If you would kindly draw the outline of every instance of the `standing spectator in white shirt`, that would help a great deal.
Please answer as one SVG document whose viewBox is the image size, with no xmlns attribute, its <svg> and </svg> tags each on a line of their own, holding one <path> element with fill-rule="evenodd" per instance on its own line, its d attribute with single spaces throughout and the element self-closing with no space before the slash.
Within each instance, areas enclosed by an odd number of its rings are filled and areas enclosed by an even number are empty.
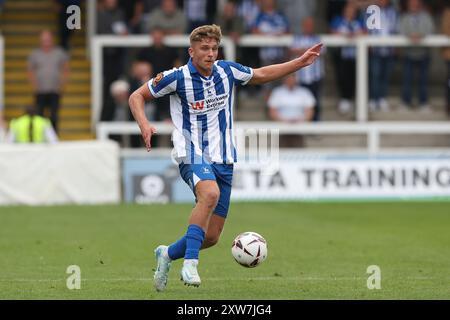
<svg viewBox="0 0 450 320">
<path fill-rule="evenodd" d="M 319 57 L 314 64 L 299 70 L 296 74 L 298 83 L 302 86 L 310 90 L 316 101 L 316 106 L 314 109 L 313 121 L 320 121 L 320 95 L 324 70 L 324 66 L 321 58 Z M 320 43 L 320 37 L 315 34 L 315 22 L 313 17 L 307 17 L 302 22 L 302 26 L 303 34 L 295 36 L 292 48 L 291 49 L 291 55 L 294 56 L 302 55 L 307 49 L 316 43 Z M 323 48 L 322 55 L 325 51 Z"/>
<path fill-rule="evenodd" d="M 311 92 L 307 89 L 298 85 L 295 74 L 290 74 L 284 79 L 283 84 L 273 90 L 268 100 L 269 116 L 272 120 L 290 123 L 295 123 L 308 122 L 312 120 L 316 103 L 315 99 Z M 280 141 L 280 147 L 303 147 L 303 136 L 297 135 L 284 135 Z"/>
</svg>

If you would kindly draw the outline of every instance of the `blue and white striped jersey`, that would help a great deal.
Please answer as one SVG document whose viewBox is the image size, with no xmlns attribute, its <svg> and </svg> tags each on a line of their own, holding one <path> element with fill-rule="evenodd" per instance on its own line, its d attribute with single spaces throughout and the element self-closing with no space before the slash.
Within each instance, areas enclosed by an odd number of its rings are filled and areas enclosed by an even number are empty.
<svg viewBox="0 0 450 320">
<path fill-rule="evenodd" d="M 235 85 L 246 85 L 253 76 L 253 69 L 234 62 L 219 60 L 214 63 L 212 75 L 208 78 L 201 75 L 196 69 L 191 59 L 187 64 L 181 67 L 166 71 L 149 81 L 148 86 L 152 95 L 157 98 L 170 94 L 170 107 L 171 117 L 175 127 L 172 137 L 177 160 L 186 163 L 203 163 L 203 161 L 218 163 L 233 163 L 237 161 L 235 138 L 233 132 L 233 110 L 235 90 Z"/>
</svg>

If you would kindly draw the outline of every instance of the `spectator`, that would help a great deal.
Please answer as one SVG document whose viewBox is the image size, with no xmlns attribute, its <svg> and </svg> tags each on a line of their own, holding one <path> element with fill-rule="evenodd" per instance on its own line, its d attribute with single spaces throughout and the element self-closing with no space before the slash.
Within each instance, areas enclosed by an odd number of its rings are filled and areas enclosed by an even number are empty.
<svg viewBox="0 0 450 320">
<path fill-rule="evenodd" d="M 153 11 L 161 6 L 161 1 L 163 0 L 143 0 L 143 13 L 141 19 L 140 32 L 143 33 L 147 33 L 148 31 L 148 24 L 150 15 Z"/>
<path fill-rule="evenodd" d="M 175 48 L 169 47 L 164 44 L 164 32 L 159 27 L 155 27 L 151 33 L 151 36 L 153 40 L 153 45 L 142 50 L 138 53 L 137 60 L 149 63 L 152 67 L 154 74 L 158 74 L 166 70 L 168 70 L 181 65 L 181 61 Z M 157 107 L 155 116 L 157 121 L 163 121 L 170 118 L 170 96 L 165 96 L 165 97 L 155 100 Z"/>
<path fill-rule="evenodd" d="M 131 77 L 129 82 L 130 84 L 130 92 L 134 92 L 136 90 L 153 77 L 153 73 L 151 64 L 145 61 L 136 61 L 132 63 Z M 156 104 L 157 100 L 153 100 L 151 101 L 146 101 L 144 107 L 146 115 L 150 121 L 155 121 L 156 111 Z M 130 137 L 131 147 L 135 148 L 140 147 L 144 145 L 140 135 L 134 135 Z M 133 120 L 133 118 L 129 108 L 128 109 L 128 120 Z M 166 107 L 169 108 L 169 106 Z"/>
<path fill-rule="evenodd" d="M 366 11 L 369 6 L 374 5 L 378 5 L 377 0 L 349 0 L 346 2 L 351 2 L 356 6 L 357 10 L 358 11 L 361 18 L 362 19 L 364 19 L 366 15 Z"/>
<path fill-rule="evenodd" d="M 61 47 L 68 51 L 69 49 L 69 39 L 74 30 L 67 28 L 67 19 L 69 18 L 69 14 L 67 12 L 67 7 L 74 5 L 80 7 L 81 3 L 81 0 L 55 0 L 55 7 L 58 14 L 59 24 L 59 38 Z"/>
<path fill-rule="evenodd" d="M 374 47 L 370 49 L 369 69 L 370 81 L 369 94 L 370 98 L 369 103 L 369 109 L 373 111 L 379 110 L 384 111 L 389 111 L 389 105 L 386 99 L 389 83 L 390 75 L 394 61 L 395 52 L 393 48 L 385 47 Z M 377 4 L 380 8 L 381 25 L 380 29 L 370 29 L 368 34 L 380 36 L 388 36 L 397 33 L 398 15 L 397 11 L 390 0 L 378 0 Z"/>
<path fill-rule="evenodd" d="M 130 117 L 129 113 L 128 100 L 130 93 L 130 86 L 128 82 L 124 80 L 120 79 L 111 83 L 110 90 L 110 94 L 112 98 L 112 104 L 113 116 L 112 121 L 129 121 Z M 130 143 L 129 136 L 122 135 L 111 135 L 110 138 L 115 141 L 116 141 L 123 147 L 128 147 Z"/>
<path fill-rule="evenodd" d="M 130 88 L 129 92 L 132 92 L 140 87 L 149 80 L 153 77 L 152 65 L 147 62 L 143 61 L 135 61 L 132 66 L 131 76 L 130 83 Z M 150 121 L 155 121 L 156 107 L 154 103 L 157 101 L 145 101 L 145 113 L 147 117 Z M 128 120 L 134 120 L 130 112 L 128 113 Z M 128 111 L 131 109 L 127 108 Z"/>
<path fill-rule="evenodd" d="M 243 21 L 244 25 L 244 33 L 251 33 L 254 26 L 257 17 L 261 11 L 260 4 L 261 0 L 238 0 L 237 3 L 237 14 L 239 18 Z M 252 67 L 259 67 L 261 64 L 259 58 L 259 47 L 242 47 L 237 49 L 241 57 L 240 62 L 245 65 Z M 256 86 L 251 86 L 243 89 L 247 91 L 255 91 Z"/>
<path fill-rule="evenodd" d="M 302 86 L 310 90 L 316 101 L 316 106 L 314 109 L 313 121 L 319 121 L 321 112 L 320 101 L 320 95 L 324 70 L 323 62 L 321 56 L 315 62 L 315 63 L 307 67 L 300 69 L 296 74 L 298 77 L 298 83 Z M 291 56 L 296 57 L 301 56 L 308 48 L 320 42 L 320 37 L 315 32 L 315 22 L 313 17 L 307 17 L 302 22 L 303 35 L 295 35 L 291 52 Z M 326 51 L 322 48 L 322 54 Z"/>
<path fill-rule="evenodd" d="M 113 99 L 114 103 L 114 114 L 113 121 L 128 121 L 130 118 L 128 109 L 128 100 L 130 93 L 130 86 L 128 82 L 120 79 L 115 81 L 111 84 L 110 93 Z"/>
<path fill-rule="evenodd" d="M 332 33 L 332 23 L 335 19 L 341 15 L 346 4 L 348 0 L 329 0 L 325 1 L 326 9 L 326 23 L 329 28 L 328 32 Z M 328 55 L 331 57 L 332 63 L 334 67 L 336 75 L 338 70 L 341 52 L 340 48 L 331 46 L 327 48 Z"/>
<path fill-rule="evenodd" d="M 257 16 L 260 14 L 261 10 L 261 3 L 260 5 L 261 0 L 240 0 L 236 3 L 238 3 L 237 12 L 238 10 L 238 15 L 244 22 L 245 32 L 250 33 L 254 27 Z"/>
<path fill-rule="evenodd" d="M 46 142 L 50 143 L 54 143 L 58 141 L 57 135 L 48 119 L 36 114 L 36 108 L 33 106 L 27 106 L 25 114 L 15 119 L 11 120 L 10 127 L 6 140 L 10 143 L 42 143 Z"/>
<path fill-rule="evenodd" d="M 399 32 L 404 35 L 409 37 L 414 46 L 407 49 L 404 55 L 403 85 L 402 94 L 403 109 L 410 109 L 412 104 L 412 97 L 413 73 L 419 71 L 419 102 L 420 110 L 426 112 L 431 110 L 428 104 L 428 74 L 430 59 L 430 52 L 428 48 L 420 47 L 420 42 L 422 38 L 434 33 L 434 24 L 431 15 L 425 11 L 421 0 L 408 0 L 408 11 L 400 17 Z"/>
<path fill-rule="evenodd" d="M 314 109 L 316 102 L 314 97 L 309 90 L 297 85 L 295 74 L 289 74 L 284 80 L 282 85 L 274 89 L 271 94 L 268 101 L 269 113 L 270 118 L 275 121 L 280 121 L 288 123 L 295 123 L 308 122 L 313 119 Z M 303 147 L 303 137 L 298 135 L 287 135 L 283 137 L 286 139 L 280 139 L 280 147 Z"/>
<path fill-rule="evenodd" d="M 327 23 L 331 26 L 331 25 L 335 18 L 336 18 L 342 14 L 344 8 L 347 3 L 347 0 L 330 0 L 326 1 L 326 19 Z"/>
<path fill-rule="evenodd" d="M 69 69 L 68 56 L 62 48 L 54 46 L 53 35 L 49 30 L 43 30 L 40 35 L 40 48 L 34 49 L 28 58 L 28 77 L 34 91 L 37 109 L 37 113 L 43 117 L 46 106 L 50 108 L 50 118 L 54 129 L 58 133 L 58 115 L 60 104 L 60 98 L 68 79 Z"/>
<path fill-rule="evenodd" d="M 223 35 L 231 37 L 235 43 L 239 40 L 240 36 L 245 33 L 245 27 L 244 22 L 237 14 L 237 7 L 234 1 L 228 0 L 224 5 L 222 14 L 217 17 L 217 23 L 221 28 Z"/>
<path fill-rule="evenodd" d="M 186 31 L 187 22 L 186 18 L 182 11 L 177 7 L 175 0 L 161 0 L 161 6 L 155 9 L 149 14 L 145 29 L 144 31 L 150 32 L 156 27 L 160 28 L 167 34 L 182 34 Z"/>
<path fill-rule="evenodd" d="M 141 25 L 144 9 L 144 0 L 119 0 L 119 7 L 123 10 L 125 21 L 130 32 L 131 33 L 136 34 L 141 32 Z"/>
<path fill-rule="evenodd" d="M 192 31 L 196 28 L 203 25 L 215 23 L 213 20 L 216 15 L 217 9 L 217 0 L 184 0 L 183 3 L 184 11 L 188 21 L 186 33 L 190 33 Z"/>
<path fill-rule="evenodd" d="M 103 0 L 99 5 L 97 12 L 97 34 L 109 34 L 124 35 L 128 34 L 127 26 L 124 12 L 118 6 L 117 0 Z"/>
<path fill-rule="evenodd" d="M 289 29 L 288 22 L 285 16 L 276 10 L 275 0 L 262 0 L 262 10 L 257 17 L 255 23 L 253 30 L 253 34 L 260 34 L 274 36 L 280 36 L 288 33 Z M 280 62 L 285 58 L 285 54 L 283 48 L 277 47 L 265 47 L 260 49 L 260 57 L 262 65 L 268 65 Z"/>
<path fill-rule="evenodd" d="M 155 27 L 149 34 L 152 39 L 153 43 L 152 45 L 143 49 L 139 52 L 137 56 L 137 60 L 141 61 L 145 61 L 151 64 L 153 68 L 153 72 L 156 74 L 172 68 L 181 65 L 181 61 L 180 60 L 176 49 L 172 47 L 169 47 L 164 44 L 165 32 L 159 27 Z"/>
<path fill-rule="evenodd" d="M 317 2 L 316 0 L 278 0 L 277 2 L 282 13 L 287 17 L 290 28 L 290 32 L 294 34 L 294 35 L 298 35 L 302 33 L 302 21 L 306 18 L 315 16 L 316 12 Z"/>
<path fill-rule="evenodd" d="M 261 11 L 257 17 L 255 23 L 253 30 L 254 34 L 274 36 L 279 36 L 287 34 L 289 30 L 288 22 L 285 16 L 276 10 L 276 5 L 275 0 L 261 0 Z M 260 62 L 263 66 L 280 63 L 285 60 L 286 52 L 284 47 L 264 47 L 259 49 L 259 54 Z M 264 98 L 267 101 L 270 91 L 276 86 L 280 84 L 279 80 L 269 83 L 262 86 Z"/>
<path fill-rule="evenodd" d="M 129 82 L 130 86 L 130 92 L 134 91 L 138 88 L 144 83 L 151 79 L 153 76 L 153 72 L 152 65 L 149 63 L 145 61 L 140 61 L 138 60 L 133 62 L 131 70 L 131 77 Z"/>
<path fill-rule="evenodd" d="M 446 60 L 447 66 L 447 79 L 446 83 L 447 101 L 446 105 L 447 111 L 448 116 L 450 116 L 450 47 L 448 47 L 444 49 L 444 59 Z M 448 2 L 442 18 L 442 32 L 449 37 L 450 37 L 450 5 Z"/>
<path fill-rule="evenodd" d="M 149 13 L 161 5 L 161 0 L 143 0 L 143 10 L 145 14 L 143 16 L 147 15 L 147 13 Z M 145 21 L 145 18 L 144 19 Z"/>
<path fill-rule="evenodd" d="M 355 60 L 356 56 L 356 48 L 353 46 L 342 47 L 340 51 L 340 55 L 336 57 L 335 64 L 337 74 L 336 78 L 340 96 L 340 100 L 338 106 L 338 111 L 343 114 L 350 112 L 353 107 L 353 99 L 355 94 L 356 76 L 356 64 Z M 364 33 L 364 27 L 362 22 L 357 19 L 357 7 L 352 3 L 350 2 L 345 5 L 341 16 L 337 16 L 332 22 L 331 28 L 333 33 L 346 36 L 350 38 L 360 35 Z"/>
<path fill-rule="evenodd" d="M 101 121 L 111 121 L 114 116 L 114 102 L 110 94 L 110 90 L 111 83 L 120 77 L 124 73 L 125 57 L 126 53 L 124 48 L 116 47 L 107 47 L 103 49 L 103 106 L 101 116 Z M 97 14 L 97 34 L 112 34 L 124 36 L 128 34 L 124 12 L 118 7 L 117 0 L 104 0 L 99 6 Z"/>
</svg>

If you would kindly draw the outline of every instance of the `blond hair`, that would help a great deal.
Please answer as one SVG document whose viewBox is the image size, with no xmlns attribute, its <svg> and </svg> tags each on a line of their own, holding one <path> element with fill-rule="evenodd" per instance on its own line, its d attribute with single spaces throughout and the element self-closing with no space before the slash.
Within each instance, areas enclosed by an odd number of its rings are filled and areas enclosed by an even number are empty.
<svg viewBox="0 0 450 320">
<path fill-rule="evenodd" d="M 211 25 L 205 25 L 198 27 L 191 32 L 190 37 L 190 43 L 203 41 L 202 40 L 205 38 L 212 38 L 216 40 L 218 44 L 219 44 L 221 40 L 222 34 L 220 26 L 213 24 Z"/>
</svg>

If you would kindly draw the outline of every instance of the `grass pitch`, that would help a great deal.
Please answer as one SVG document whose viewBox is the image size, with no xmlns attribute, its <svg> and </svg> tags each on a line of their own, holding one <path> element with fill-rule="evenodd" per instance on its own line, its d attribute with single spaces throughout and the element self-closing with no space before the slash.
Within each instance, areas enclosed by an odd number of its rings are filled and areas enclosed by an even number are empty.
<svg viewBox="0 0 450 320">
<path fill-rule="evenodd" d="M 233 203 L 220 243 L 215 247 L 201 252 L 199 270 L 202 280 L 200 288 L 185 287 L 178 278 L 182 260 L 173 263 L 167 290 L 157 294 L 152 287 L 154 262 L 153 249 L 158 245 L 171 243 L 185 232 L 191 205 L 146 205 L 25 207 L 0 207 L 0 299 L 450 299 L 450 202 L 392 202 L 388 203 Z M 238 265 L 231 256 L 231 244 L 234 237 L 243 231 L 256 231 L 267 239 L 269 248 L 267 260 L 257 268 L 247 269 Z M 81 290 L 69 290 L 66 285 L 68 265 L 78 265 L 81 269 Z M 381 289 L 368 290 L 366 268 L 375 264 L 381 268 Z"/>
</svg>

